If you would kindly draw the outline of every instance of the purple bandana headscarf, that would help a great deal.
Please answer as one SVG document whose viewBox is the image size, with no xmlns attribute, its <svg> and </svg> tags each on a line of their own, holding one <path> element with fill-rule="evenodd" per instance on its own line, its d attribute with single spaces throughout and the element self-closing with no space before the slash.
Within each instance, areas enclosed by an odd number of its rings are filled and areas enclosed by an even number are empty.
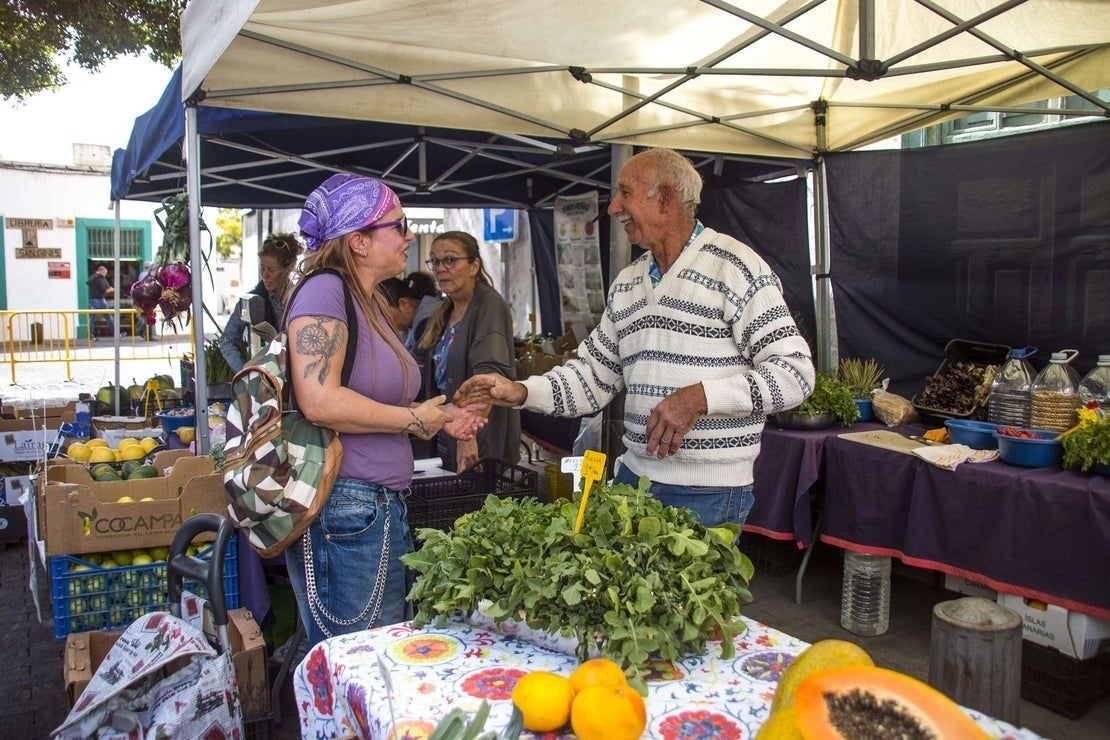
<svg viewBox="0 0 1110 740">
<path fill-rule="evenodd" d="M 340 173 L 330 177 L 309 194 L 298 222 L 309 252 L 317 250 L 327 241 L 368 226 L 399 205 L 399 199 L 395 192 L 381 181 L 373 178 L 345 173 Z"/>
</svg>

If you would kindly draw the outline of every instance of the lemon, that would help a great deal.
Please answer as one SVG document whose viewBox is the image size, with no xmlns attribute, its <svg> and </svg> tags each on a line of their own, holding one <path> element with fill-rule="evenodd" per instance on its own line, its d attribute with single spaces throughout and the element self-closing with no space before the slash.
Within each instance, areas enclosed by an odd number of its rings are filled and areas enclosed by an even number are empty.
<svg viewBox="0 0 1110 740">
<path fill-rule="evenodd" d="M 116 503 L 132 503 L 135 501 L 132 497 L 124 495 L 118 498 Z"/>
<path fill-rule="evenodd" d="M 128 438 L 130 437 L 121 439 L 117 446 L 119 450 L 129 446 L 140 445 L 140 441 L 135 438 Z"/>
<path fill-rule="evenodd" d="M 195 428 L 190 426 L 178 428 L 176 433 L 181 441 L 186 444 L 193 442 L 195 438 Z"/>
<path fill-rule="evenodd" d="M 151 437 L 146 437 L 139 441 L 141 446 L 145 452 L 150 453 L 154 448 L 158 446 L 158 441 Z"/>
<path fill-rule="evenodd" d="M 88 447 L 93 448 L 98 447 L 103 448 L 107 448 L 110 446 L 106 440 L 99 438 L 94 438 L 89 440 L 86 444 Z"/>
<path fill-rule="evenodd" d="M 115 452 L 106 447 L 96 446 L 91 449 L 88 461 L 91 463 L 107 463 L 116 462 L 116 457 Z"/>
<path fill-rule="evenodd" d="M 141 460 L 146 457 L 146 453 L 140 444 L 137 442 L 123 447 L 118 451 L 121 459 L 125 461 L 136 460 Z"/>
<path fill-rule="evenodd" d="M 522 713 L 524 727 L 535 732 L 551 732 L 564 726 L 571 718 L 572 703 L 575 698 L 575 690 L 569 679 L 564 676 L 545 671 L 532 671 L 519 679 L 512 690 L 511 698 L 513 703 Z"/>
<path fill-rule="evenodd" d="M 92 451 L 89 446 L 83 443 L 72 443 L 67 450 L 67 455 L 73 460 L 80 463 L 84 463 L 88 461 Z"/>
</svg>

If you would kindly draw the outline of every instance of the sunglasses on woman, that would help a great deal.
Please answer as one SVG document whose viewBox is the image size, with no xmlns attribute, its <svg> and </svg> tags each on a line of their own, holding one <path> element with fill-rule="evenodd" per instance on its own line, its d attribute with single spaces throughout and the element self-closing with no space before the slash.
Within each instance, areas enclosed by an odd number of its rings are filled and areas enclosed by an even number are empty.
<svg viewBox="0 0 1110 740">
<path fill-rule="evenodd" d="M 364 231 L 373 231 L 390 228 L 397 228 L 403 237 L 409 233 L 409 224 L 407 216 L 402 216 L 402 219 L 374 224 L 365 227 Z"/>
</svg>

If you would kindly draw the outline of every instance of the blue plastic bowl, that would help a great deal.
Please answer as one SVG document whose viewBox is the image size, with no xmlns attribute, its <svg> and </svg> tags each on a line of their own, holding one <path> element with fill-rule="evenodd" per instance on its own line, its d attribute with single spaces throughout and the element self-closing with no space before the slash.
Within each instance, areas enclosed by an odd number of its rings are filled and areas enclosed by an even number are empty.
<svg viewBox="0 0 1110 740">
<path fill-rule="evenodd" d="M 949 419 L 944 423 L 949 433 L 949 438 L 952 443 L 961 444 L 977 450 L 990 450 L 997 449 L 999 445 L 993 434 L 996 428 L 996 424 L 980 421 L 961 419 Z"/>
<path fill-rule="evenodd" d="M 195 415 L 190 408 L 190 413 L 186 414 L 170 414 L 162 412 L 155 414 L 160 422 L 165 435 L 173 434 L 176 430 L 182 427 L 191 426 L 195 426 Z"/>
<path fill-rule="evenodd" d="M 1024 430 L 1034 434 L 1037 438 L 1021 438 L 1000 434 L 997 430 L 993 434 L 997 441 L 1001 459 L 1008 464 L 1025 467 L 1042 467 L 1059 465 L 1062 459 L 1062 444 L 1055 439 L 1060 432 L 1032 429 Z"/>
</svg>

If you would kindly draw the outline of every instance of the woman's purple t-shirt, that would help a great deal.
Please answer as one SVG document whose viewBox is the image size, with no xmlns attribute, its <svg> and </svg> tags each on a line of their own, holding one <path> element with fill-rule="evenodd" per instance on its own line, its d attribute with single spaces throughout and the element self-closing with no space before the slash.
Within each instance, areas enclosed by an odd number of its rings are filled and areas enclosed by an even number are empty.
<svg viewBox="0 0 1110 740">
<path fill-rule="evenodd" d="M 371 330 L 357 298 L 354 303 L 358 325 L 358 349 L 348 388 L 380 403 L 395 406 L 407 406 L 413 401 L 419 389 L 419 371 L 413 364 L 407 368 L 409 392 L 405 392 L 405 368 L 385 339 Z M 355 478 L 397 490 L 410 486 L 413 472 L 413 454 L 407 433 L 381 433 L 339 434 L 345 451 L 339 477 Z M 298 292 L 288 312 L 288 322 L 303 316 L 325 316 L 347 322 L 342 287 L 339 276 L 323 274 L 312 277 Z M 380 312 L 378 317 L 382 326 L 390 326 Z M 296 338 L 290 338 L 290 345 L 294 344 Z"/>
</svg>

